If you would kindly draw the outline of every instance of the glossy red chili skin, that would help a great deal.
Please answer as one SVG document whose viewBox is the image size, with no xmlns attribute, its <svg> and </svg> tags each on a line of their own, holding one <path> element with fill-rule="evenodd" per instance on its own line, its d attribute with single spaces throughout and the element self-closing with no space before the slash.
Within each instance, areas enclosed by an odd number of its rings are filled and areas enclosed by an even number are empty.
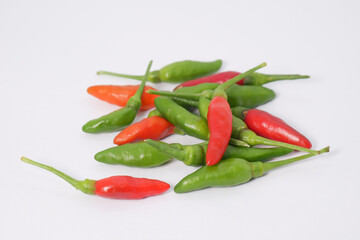
<svg viewBox="0 0 360 240">
<path fill-rule="evenodd" d="M 210 135 L 208 146 L 206 154 L 206 162 L 207 166 L 214 165 L 219 162 L 224 154 L 231 136 L 232 130 L 232 114 L 231 109 L 227 101 L 222 97 L 214 97 L 210 103 L 208 110 L 207 118 L 209 127 Z"/>
<path fill-rule="evenodd" d="M 281 119 L 270 114 L 264 111 L 256 109 L 252 109 L 244 112 L 245 116 L 244 120 L 248 127 L 250 129 L 260 136 L 273 140 L 279 141 L 299 146 L 310 149 L 312 146 L 311 142 L 303 135 L 290 126 Z"/>
<path fill-rule="evenodd" d="M 242 74 L 241 73 L 233 71 L 226 71 L 228 72 L 223 72 L 208 76 L 207 76 L 193 80 L 187 81 L 178 85 L 174 90 L 178 89 L 179 88 L 193 86 L 198 85 L 204 83 L 218 83 L 220 84 L 229 80 L 240 74 Z M 238 82 L 236 84 L 243 85 L 244 79 L 243 79 Z"/>
<path fill-rule="evenodd" d="M 114 199 L 139 199 L 160 194 L 166 191 L 170 188 L 170 185 L 164 182 L 158 180 L 143 178 L 136 178 L 129 176 L 113 176 L 108 178 L 107 178 L 96 181 L 95 186 L 95 194 L 102 197 Z"/>
</svg>

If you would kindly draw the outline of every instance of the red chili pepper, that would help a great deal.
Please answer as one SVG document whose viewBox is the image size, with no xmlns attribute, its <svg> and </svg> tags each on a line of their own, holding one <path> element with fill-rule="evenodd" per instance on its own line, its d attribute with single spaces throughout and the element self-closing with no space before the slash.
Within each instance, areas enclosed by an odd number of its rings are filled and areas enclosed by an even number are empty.
<svg viewBox="0 0 360 240">
<path fill-rule="evenodd" d="M 296 79 L 309 78 L 309 76 L 305 75 L 300 75 L 296 74 L 292 75 L 273 75 L 257 73 L 254 73 L 249 76 L 242 79 L 237 82 L 238 85 L 262 85 L 271 82 L 281 80 L 292 80 Z M 193 86 L 204 83 L 217 83 L 221 84 L 233 78 L 241 73 L 234 71 L 229 71 L 225 72 L 219 73 L 213 75 L 207 76 L 193 80 L 182 83 L 173 90 L 175 90 L 179 88 Z"/>
<path fill-rule="evenodd" d="M 114 85 L 98 85 L 96 86 L 92 86 L 87 89 L 87 92 L 91 95 L 102 100 L 122 107 L 126 106 L 129 99 L 131 97 L 135 94 L 140 85 L 126 85 L 122 86 Z M 141 99 L 142 104 L 140 108 L 141 112 L 155 107 L 154 99 L 159 96 L 150 94 L 149 95 L 146 91 L 150 89 L 156 90 L 150 86 L 145 86 Z"/>
<path fill-rule="evenodd" d="M 142 178 L 136 178 L 128 176 L 114 176 L 106 178 L 96 181 L 97 180 L 86 179 L 82 181 L 79 181 L 51 167 L 31 160 L 25 157 L 22 157 L 21 160 L 25 162 L 39 167 L 49 171 L 57 175 L 69 183 L 74 187 L 79 190 L 87 194 L 97 195 L 102 197 L 116 199 L 140 199 L 151 196 L 160 194 L 166 191 L 170 188 L 170 185 L 164 182 L 158 180 Z"/>
<path fill-rule="evenodd" d="M 244 120 L 248 127 L 250 129 L 259 135 L 266 138 L 299 146 L 310 149 L 312 146 L 311 142 L 304 136 L 284 122 L 284 121 L 279 118 L 272 115 L 264 111 L 256 109 L 250 109 L 252 110 L 245 111 L 244 114 L 245 117 Z"/>
<path fill-rule="evenodd" d="M 162 117 L 157 116 L 153 116 L 144 119 L 136 123 L 129 126 L 120 132 L 114 139 L 114 144 L 120 145 L 132 142 L 144 140 L 149 139 L 155 140 L 159 140 L 165 137 L 174 133 L 175 126 Z"/>
<path fill-rule="evenodd" d="M 229 105 L 225 98 L 217 96 L 212 99 L 208 108 L 208 112 L 207 117 L 210 134 L 209 142 L 206 154 L 206 165 L 213 165 L 219 162 L 224 154 L 230 139 L 232 131 L 232 113 Z"/>
<path fill-rule="evenodd" d="M 96 181 L 95 186 L 95 194 L 102 197 L 116 199 L 141 199 L 150 196 L 157 195 L 169 189 L 170 185 L 164 182 L 158 180 L 143 178 L 136 178 L 129 176 L 114 176 Z"/>
</svg>

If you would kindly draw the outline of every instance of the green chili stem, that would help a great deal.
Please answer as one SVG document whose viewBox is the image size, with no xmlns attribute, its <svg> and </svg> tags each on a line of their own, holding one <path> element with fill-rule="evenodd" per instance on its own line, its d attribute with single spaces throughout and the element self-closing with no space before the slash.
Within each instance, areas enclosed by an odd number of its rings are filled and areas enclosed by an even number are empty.
<svg viewBox="0 0 360 240">
<path fill-rule="evenodd" d="M 253 73 L 259 69 L 265 67 L 267 65 L 265 62 L 261 64 L 233 78 L 221 84 L 220 84 L 218 88 L 226 89 L 227 88 L 236 83 L 242 79 L 245 78 Z"/>
<path fill-rule="evenodd" d="M 121 74 L 112 72 L 104 71 L 98 71 L 97 74 L 100 75 L 108 75 L 127 78 L 138 80 L 143 80 L 144 76 L 133 75 Z"/>
<path fill-rule="evenodd" d="M 251 146 L 247 143 L 241 140 L 236 139 L 232 138 L 230 138 L 229 143 L 230 144 L 236 146 L 249 147 Z"/>
<path fill-rule="evenodd" d="M 264 84 L 280 80 L 288 80 L 303 79 L 308 78 L 311 76 L 304 75 L 300 75 L 296 74 L 288 75 L 263 74 L 259 73 L 253 73 L 252 75 L 245 79 L 244 84 L 245 85 L 256 85 L 260 86 Z"/>
<path fill-rule="evenodd" d="M 36 162 L 27 158 L 23 156 L 21 159 L 22 161 L 36 166 L 42 168 L 55 174 L 69 183 L 74 187 L 79 190 L 85 193 L 90 194 L 94 194 L 95 190 L 95 182 L 97 181 L 87 179 L 83 181 L 81 181 L 77 180 L 58 170 L 50 166 Z"/>
<path fill-rule="evenodd" d="M 292 80 L 301 79 L 310 78 L 310 76 L 306 75 L 300 75 L 296 74 L 288 75 L 281 75 L 261 74 L 265 77 L 265 81 L 266 83 L 275 81 L 280 80 Z"/>
<path fill-rule="evenodd" d="M 185 99 L 181 98 L 173 97 L 171 98 L 176 102 L 180 104 L 180 103 L 185 105 L 189 105 L 193 107 L 198 107 L 199 104 L 198 101 L 194 100 Z"/>
<path fill-rule="evenodd" d="M 145 142 L 151 146 L 155 148 L 160 151 L 170 155 L 170 156 L 174 157 L 179 160 L 183 161 L 186 160 L 186 153 L 182 150 L 170 147 L 168 144 L 151 140 L 152 139 L 147 139 Z"/>
<path fill-rule="evenodd" d="M 264 168 L 264 171 L 268 171 L 275 168 L 292 163 L 298 161 L 306 159 L 313 156 L 327 152 L 329 152 L 330 148 L 329 146 L 318 151 L 318 154 L 308 154 L 292 158 L 280 161 L 271 162 L 267 162 L 263 164 Z"/>
<path fill-rule="evenodd" d="M 319 153 L 319 151 L 309 149 L 295 145 L 290 144 L 282 142 L 272 140 L 258 136 L 254 139 L 257 144 L 255 145 L 264 145 L 275 146 L 284 147 L 295 150 L 306 152 L 312 154 L 318 155 Z"/>
<path fill-rule="evenodd" d="M 138 99 L 141 99 L 142 94 L 147 80 L 149 75 L 152 64 L 153 61 L 151 60 L 148 65 L 145 75 L 144 75 L 140 86 L 136 92 L 136 93 L 132 96 Z"/>
<path fill-rule="evenodd" d="M 151 89 L 147 91 L 147 93 L 152 94 L 163 96 L 172 97 L 183 98 L 191 100 L 195 100 L 196 101 L 200 99 L 201 94 L 193 94 L 179 93 L 164 91 L 159 91 L 151 90 Z"/>
</svg>

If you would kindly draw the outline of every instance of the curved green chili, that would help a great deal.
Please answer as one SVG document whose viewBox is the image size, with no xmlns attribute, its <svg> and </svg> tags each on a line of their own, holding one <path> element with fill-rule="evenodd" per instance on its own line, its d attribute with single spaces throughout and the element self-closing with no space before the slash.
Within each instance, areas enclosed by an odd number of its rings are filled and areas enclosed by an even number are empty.
<svg viewBox="0 0 360 240">
<path fill-rule="evenodd" d="M 130 124 L 133 122 L 140 108 L 141 104 L 141 98 L 145 84 L 149 74 L 152 63 L 151 60 L 147 68 L 146 73 L 144 77 L 140 86 L 136 92 L 128 101 L 125 107 L 93 120 L 91 120 L 81 127 L 83 131 L 89 133 L 93 133 L 108 132 L 117 131 Z"/>
<path fill-rule="evenodd" d="M 147 168 L 161 165 L 170 160 L 171 160 L 171 156 L 156 149 L 152 147 L 144 142 L 139 142 L 135 143 L 129 143 L 122 145 L 106 149 L 97 153 L 94 157 L 97 161 L 104 163 L 111 164 L 118 164 L 135 167 L 142 167 Z M 172 145 L 170 146 L 176 147 L 176 145 Z"/>
<path fill-rule="evenodd" d="M 160 112 L 163 117 L 176 126 L 183 130 L 186 134 L 205 140 L 209 138 L 209 132 L 206 120 L 200 116 L 191 113 L 170 99 L 165 97 L 157 97 L 155 100 L 156 109 Z"/>
<path fill-rule="evenodd" d="M 256 178 L 262 176 L 269 170 L 288 164 L 308 158 L 314 156 L 314 154 L 307 154 L 302 156 L 274 162 L 249 162 L 240 158 L 234 158 L 224 159 L 217 164 L 212 166 L 204 166 L 184 178 L 175 186 L 174 191 L 177 193 L 183 193 L 210 187 L 216 187 L 233 186 L 245 183 L 249 181 L 253 178 Z M 329 146 L 319 151 L 321 153 L 329 152 Z"/>
<path fill-rule="evenodd" d="M 185 60 L 186 61 L 175 62 L 168 65 L 164 67 L 157 71 L 152 71 L 149 76 L 149 81 L 156 83 L 159 82 L 170 82 L 174 83 L 181 82 L 198 78 L 215 72 L 221 68 L 222 62 L 221 60 L 217 60 L 210 62 L 204 62 Z M 100 71 L 96 74 L 103 74 L 116 76 L 138 80 L 142 80 L 144 76 L 139 76 L 123 74 L 116 73 L 104 71 Z"/>
<path fill-rule="evenodd" d="M 158 150 L 175 158 L 182 161 L 187 165 L 197 166 L 205 164 L 205 157 L 208 145 L 207 142 L 202 143 L 194 145 L 183 145 L 177 144 L 177 148 L 172 147 L 172 145 L 163 142 L 155 141 L 149 139 L 145 142 Z M 276 157 L 283 156 L 292 152 L 293 150 L 286 148 L 279 147 L 269 148 L 254 148 L 244 147 L 238 146 L 228 145 L 226 150 L 222 158 L 224 159 L 231 158 L 241 158 L 245 159 L 250 162 L 259 161 L 267 161 Z"/>
</svg>

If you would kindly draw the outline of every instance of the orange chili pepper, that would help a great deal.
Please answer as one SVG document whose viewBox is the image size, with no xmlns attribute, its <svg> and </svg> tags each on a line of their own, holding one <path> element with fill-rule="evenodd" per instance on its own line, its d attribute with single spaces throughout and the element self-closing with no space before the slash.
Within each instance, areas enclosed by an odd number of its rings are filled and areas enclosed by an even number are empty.
<svg viewBox="0 0 360 240">
<path fill-rule="evenodd" d="M 102 100 L 122 107 L 126 106 L 127 101 L 128 102 L 129 98 L 133 96 L 139 87 L 141 85 L 126 85 L 122 86 L 116 85 L 98 85 L 96 86 L 92 86 L 87 89 L 87 92 L 91 95 L 97 98 Z M 159 95 L 155 95 L 147 93 L 147 90 L 151 89 L 156 90 L 150 86 L 145 86 L 141 99 L 142 104 L 139 111 L 144 111 L 155 107 L 154 100 Z"/>
<path fill-rule="evenodd" d="M 159 140 L 165 137 L 174 133 L 175 126 L 162 117 L 157 116 L 154 116 L 143 119 L 142 121 L 133 124 L 129 126 L 120 132 L 114 139 L 114 144 L 120 145 L 132 142 L 144 140 L 149 139 L 155 140 Z"/>
</svg>

